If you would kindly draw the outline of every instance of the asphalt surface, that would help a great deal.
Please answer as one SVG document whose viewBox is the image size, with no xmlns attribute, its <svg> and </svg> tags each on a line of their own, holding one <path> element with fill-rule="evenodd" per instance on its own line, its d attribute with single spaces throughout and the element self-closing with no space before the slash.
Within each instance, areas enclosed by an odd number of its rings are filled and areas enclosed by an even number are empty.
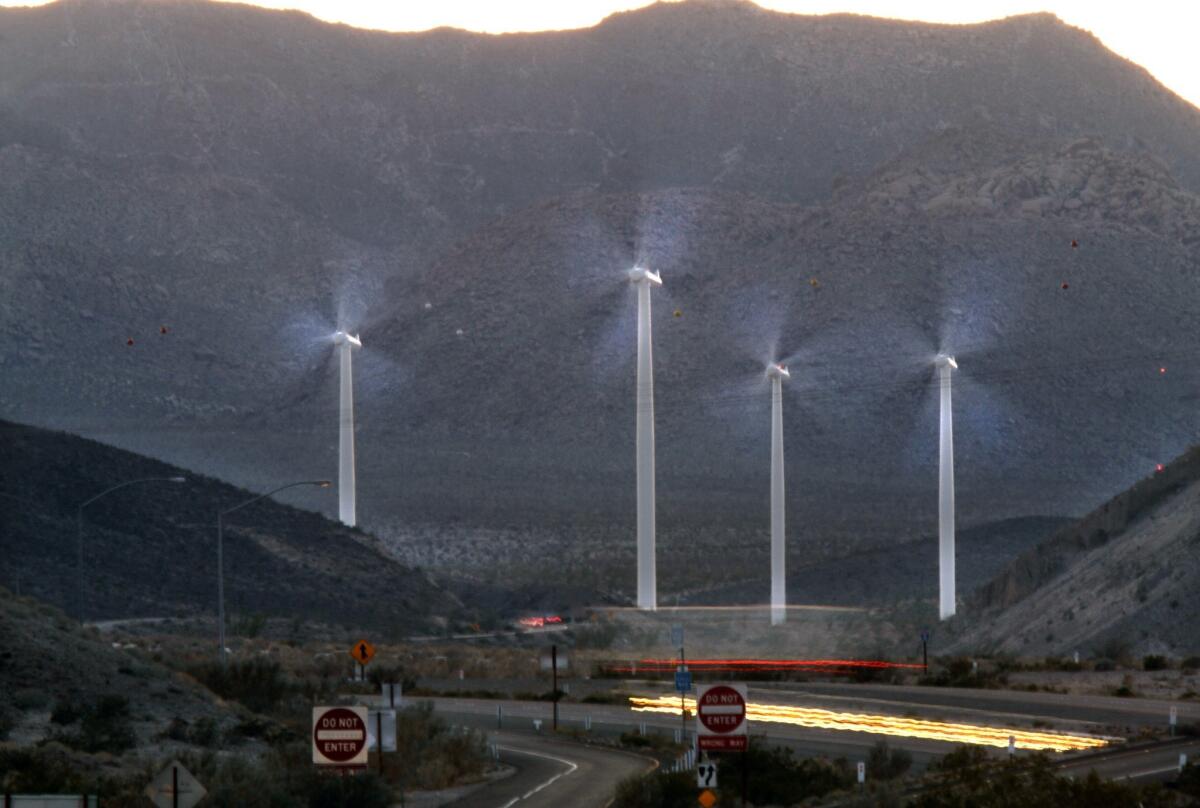
<svg viewBox="0 0 1200 808">
<path fill-rule="evenodd" d="M 512 766 L 518 771 L 510 777 L 495 782 L 449 805 L 455 808 L 560 808 L 567 806 L 582 808 L 602 808 L 611 801 L 618 783 L 630 775 L 655 768 L 656 761 L 626 752 L 574 743 L 558 738 L 520 732 L 501 731 L 493 734 L 491 739 L 499 748 L 501 762 Z"/>
<path fill-rule="evenodd" d="M 1185 753 L 1187 761 L 1200 760 L 1200 739 L 1191 738 L 1136 747 L 1093 756 L 1084 756 L 1080 760 L 1067 762 L 1059 767 L 1059 772 L 1072 777 L 1085 777 L 1093 770 L 1103 778 L 1113 780 L 1127 780 L 1137 782 L 1167 782 L 1175 779 L 1179 772 L 1180 755 Z"/>
</svg>

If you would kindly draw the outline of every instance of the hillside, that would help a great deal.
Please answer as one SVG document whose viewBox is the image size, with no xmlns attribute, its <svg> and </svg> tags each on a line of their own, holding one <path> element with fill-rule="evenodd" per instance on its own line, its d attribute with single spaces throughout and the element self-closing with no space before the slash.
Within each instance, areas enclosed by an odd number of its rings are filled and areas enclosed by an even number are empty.
<svg viewBox="0 0 1200 808">
<path fill-rule="evenodd" d="M 82 711 L 107 696 L 127 699 L 129 745 L 138 752 L 159 756 L 166 750 L 177 754 L 188 746 L 162 737 L 174 721 L 186 726 L 209 721 L 222 733 L 238 723 L 243 713 L 226 704 L 190 677 L 173 672 L 150 658 L 146 648 L 114 648 L 105 638 L 86 630 L 54 608 L 27 597 L 19 597 L 0 586 L 0 636 L 4 639 L 0 662 L 0 739 L 28 746 L 48 739 L 56 733 L 79 732 L 78 717 L 68 719 L 59 708 L 65 704 Z M 95 759 L 75 753 L 68 764 L 90 775 L 116 773 L 111 754 Z M 110 739 L 102 751 L 121 751 Z M 51 713 L 61 713 L 58 721 L 51 721 Z M 8 772 L 0 772 L 0 783 Z"/>
<path fill-rule="evenodd" d="M 11 590 L 94 620 L 118 618 L 216 616 L 216 513 L 252 497 L 253 493 L 152 460 L 73 436 L 5 422 L 0 425 L 0 582 Z M 381 629 L 394 634 L 423 632 L 463 614 L 461 604 L 424 573 L 392 562 L 372 535 L 345 528 L 321 516 L 267 499 L 227 517 L 224 542 L 226 607 L 230 622 L 257 614 L 361 628 Z M 187 475 L 185 484 L 150 483 L 119 490 L 86 507 L 83 520 L 84 578 L 77 573 L 77 504 L 115 484 L 127 480 Z"/>
<path fill-rule="evenodd" d="M 678 592 L 731 567 L 756 575 L 765 559 L 767 400 L 760 370 L 768 358 L 791 357 L 787 431 L 791 553 L 812 562 L 926 536 L 934 523 L 936 402 L 928 359 L 946 349 L 962 360 L 955 387 L 960 525 L 966 528 L 1024 515 L 1080 515 L 1190 444 L 1194 430 L 1175 413 L 1193 405 L 1200 368 L 1180 335 L 1195 333 L 1194 277 L 1200 254 L 1200 113 L 1087 34 L 1041 14 L 970 26 L 938 26 L 849 16 L 805 17 L 712 0 L 657 5 L 578 31 L 492 37 L 447 30 L 397 35 L 323 24 L 303 15 L 191 0 L 63 1 L 39 8 L 0 10 L 0 371 L 0 417 L 85 435 L 260 491 L 304 468 L 330 469 L 336 453 L 336 372 L 326 338 L 338 323 L 361 330 L 365 348 L 356 356 L 361 520 L 407 562 L 494 579 L 495 571 L 537 583 L 569 563 L 583 586 L 620 600 L 632 585 L 633 307 L 620 271 L 640 260 L 662 271 L 667 285 L 655 296 L 661 569 Z M 331 514 L 332 498 L 307 492 L 291 501 Z M 61 598 L 69 587 L 64 571 L 46 570 Z"/>
<path fill-rule="evenodd" d="M 986 649 L 1030 656 L 1066 654 L 1079 650 L 1098 656 L 1111 656 L 1115 649 L 1180 656 L 1193 655 L 1200 649 L 1200 628 L 1194 618 L 1200 607 L 1200 447 L 1188 453 L 1025 553 L 970 597 L 956 628 L 955 649 Z"/>
</svg>

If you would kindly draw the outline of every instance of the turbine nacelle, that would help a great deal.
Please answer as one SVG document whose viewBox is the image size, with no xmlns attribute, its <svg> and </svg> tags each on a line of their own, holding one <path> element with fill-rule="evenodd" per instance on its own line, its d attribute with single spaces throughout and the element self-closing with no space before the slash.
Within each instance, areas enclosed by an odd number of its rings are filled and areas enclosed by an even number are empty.
<svg viewBox="0 0 1200 808">
<path fill-rule="evenodd" d="M 935 362 L 936 367 L 940 368 L 947 367 L 954 370 L 958 369 L 957 363 L 954 357 L 946 354 L 937 355 Z"/>
<path fill-rule="evenodd" d="M 338 331 L 333 336 L 333 340 L 334 344 L 340 346 L 347 343 L 353 347 L 358 348 L 362 347 L 361 341 L 357 335 L 352 335 L 343 331 Z"/>
<path fill-rule="evenodd" d="M 790 373 L 786 365 L 779 363 L 772 363 L 767 367 L 766 375 L 770 378 L 790 379 Z"/>
<path fill-rule="evenodd" d="M 635 267 L 628 272 L 629 280 L 634 283 L 646 282 L 655 285 L 662 286 L 661 275 L 648 269 L 641 267 Z"/>
</svg>

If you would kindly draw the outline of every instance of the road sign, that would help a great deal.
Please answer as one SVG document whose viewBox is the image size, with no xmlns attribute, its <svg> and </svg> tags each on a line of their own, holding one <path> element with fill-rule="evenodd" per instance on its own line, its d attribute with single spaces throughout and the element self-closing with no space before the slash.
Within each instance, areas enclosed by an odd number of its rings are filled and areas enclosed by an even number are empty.
<svg viewBox="0 0 1200 808">
<path fill-rule="evenodd" d="M 715 763 L 709 762 L 702 762 L 698 764 L 696 769 L 698 786 L 702 788 L 716 788 L 718 783 L 717 776 L 717 767 Z"/>
<path fill-rule="evenodd" d="M 350 651 L 350 655 L 358 662 L 362 665 L 368 664 L 375 655 L 376 651 L 375 647 L 369 641 L 361 640 L 355 644 Z"/>
<path fill-rule="evenodd" d="M 679 666 L 675 673 L 675 688 L 677 692 L 685 693 L 691 690 L 692 686 L 692 673 L 685 667 Z"/>
<path fill-rule="evenodd" d="M 1175 727 L 1177 724 L 1177 707 L 1171 706 L 1169 709 L 1169 723 L 1171 727 Z"/>
<path fill-rule="evenodd" d="M 144 792 L 158 808 L 193 808 L 207 793 L 204 788 L 187 769 L 177 762 L 173 761 L 156 776 L 146 788 Z"/>
<path fill-rule="evenodd" d="M 671 645 L 675 648 L 679 648 L 683 646 L 684 642 L 684 627 L 680 624 L 674 624 L 671 629 Z"/>
<path fill-rule="evenodd" d="M 396 683 L 382 683 L 381 688 L 381 706 L 388 708 L 394 708 L 397 706 L 403 706 L 402 684 Z"/>
<path fill-rule="evenodd" d="M 699 749 L 719 751 L 744 751 L 747 747 L 747 733 L 748 723 L 746 719 L 747 690 L 745 684 L 718 684 L 699 687 L 697 694 L 697 741 Z"/>
<path fill-rule="evenodd" d="M 367 729 L 368 711 L 366 707 L 313 707 L 313 763 L 325 766 L 360 767 L 367 765 L 367 748 L 368 734 Z"/>
<path fill-rule="evenodd" d="M 861 784 L 865 783 L 866 766 L 865 762 L 861 761 L 857 763 L 857 782 Z"/>
<path fill-rule="evenodd" d="M 377 751 L 377 731 L 382 735 L 382 747 L 384 752 L 396 752 L 396 714 L 394 710 L 385 709 L 383 710 L 369 710 L 367 725 L 367 746 L 369 751 Z"/>
<path fill-rule="evenodd" d="M 699 804 L 704 808 L 712 808 L 717 802 L 717 796 L 710 790 L 703 790 L 698 798 Z"/>
<path fill-rule="evenodd" d="M 926 643 L 931 639 L 931 633 L 930 628 L 926 627 L 921 630 L 921 638 L 922 642 Z"/>
</svg>

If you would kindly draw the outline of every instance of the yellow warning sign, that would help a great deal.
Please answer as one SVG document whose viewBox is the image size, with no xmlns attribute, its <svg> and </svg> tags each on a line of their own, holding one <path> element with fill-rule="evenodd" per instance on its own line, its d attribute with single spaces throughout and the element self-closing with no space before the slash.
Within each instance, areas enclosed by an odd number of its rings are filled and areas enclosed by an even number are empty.
<svg viewBox="0 0 1200 808">
<path fill-rule="evenodd" d="M 376 652 L 375 647 L 369 641 L 361 640 L 354 644 L 350 652 L 351 656 L 362 665 L 368 664 L 374 656 Z"/>
<path fill-rule="evenodd" d="M 702 791 L 698 798 L 698 801 L 703 808 L 712 808 L 717 802 L 717 798 L 713 791 L 707 789 Z"/>
</svg>

